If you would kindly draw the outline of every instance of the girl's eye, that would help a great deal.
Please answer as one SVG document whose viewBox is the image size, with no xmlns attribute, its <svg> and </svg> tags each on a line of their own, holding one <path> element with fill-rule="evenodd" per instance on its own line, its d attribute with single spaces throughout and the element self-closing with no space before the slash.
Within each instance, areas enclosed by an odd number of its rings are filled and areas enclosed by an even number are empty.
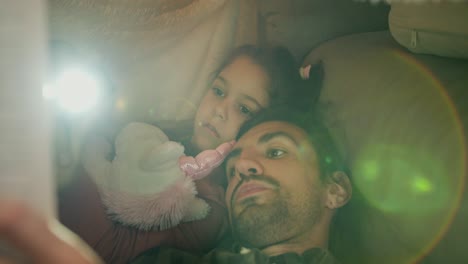
<svg viewBox="0 0 468 264">
<path fill-rule="evenodd" d="M 218 97 L 224 97 L 225 95 L 224 91 L 221 89 L 217 87 L 213 87 L 212 89 L 214 94 Z"/>
<path fill-rule="evenodd" d="M 242 114 L 248 116 L 248 117 L 252 117 L 253 116 L 253 112 L 252 111 L 251 112 L 249 108 L 243 105 L 240 105 L 239 109 Z"/>
<path fill-rule="evenodd" d="M 271 149 L 267 151 L 267 154 L 266 152 L 268 158 L 272 158 L 273 159 L 281 157 L 285 154 L 286 154 L 286 152 L 282 150 L 278 149 Z"/>
</svg>

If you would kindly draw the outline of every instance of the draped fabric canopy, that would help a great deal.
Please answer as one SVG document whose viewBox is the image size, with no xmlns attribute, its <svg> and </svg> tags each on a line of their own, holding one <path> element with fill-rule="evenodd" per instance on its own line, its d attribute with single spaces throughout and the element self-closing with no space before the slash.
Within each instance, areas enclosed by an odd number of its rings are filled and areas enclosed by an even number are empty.
<svg viewBox="0 0 468 264">
<path fill-rule="evenodd" d="M 121 122 L 132 120 L 152 121 L 170 119 L 184 119 L 192 117 L 196 105 L 202 96 L 211 76 L 224 56 L 233 46 L 239 9 L 239 3 L 235 0 L 166 0 L 160 1 L 144 0 L 134 1 L 112 0 L 105 1 L 73 0 L 49 0 L 51 39 L 64 44 L 72 49 L 77 61 L 97 67 L 111 83 L 112 88 L 116 91 L 115 98 L 117 119 Z"/>
</svg>

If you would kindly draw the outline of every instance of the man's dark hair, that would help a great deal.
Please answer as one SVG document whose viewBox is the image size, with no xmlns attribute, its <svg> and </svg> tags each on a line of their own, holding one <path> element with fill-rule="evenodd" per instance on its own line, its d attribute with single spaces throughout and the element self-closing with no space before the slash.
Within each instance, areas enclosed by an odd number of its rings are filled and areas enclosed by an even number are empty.
<svg viewBox="0 0 468 264">
<path fill-rule="evenodd" d="M 317 111 L 313 110 L 306 112 L 299 111 L 290 107 L 279 107 L 265 110 L 252 119 L 246 122 L 241 128 L 238 134 L 237 140 L 249 130 L 259 124 L 270 121 L 283 121 L 299 127 L 305 131 L 308 137 L 308 139 L 317 154 L 317 158 L 320 166 L 321 178 L 323 180 L 332 173 L 336 171 L 343 171 L 348 173 L 348 169 L 343 158 L 336 145 L 328 129 L 324 123 L 323 119 Z"/>
</svg>

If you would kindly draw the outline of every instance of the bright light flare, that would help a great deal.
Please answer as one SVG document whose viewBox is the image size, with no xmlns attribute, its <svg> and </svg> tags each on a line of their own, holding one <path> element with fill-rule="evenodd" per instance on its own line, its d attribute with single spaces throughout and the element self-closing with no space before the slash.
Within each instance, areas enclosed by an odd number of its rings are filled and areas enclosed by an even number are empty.
<svg viewBox="0 0 468 264">
<path fill-rule="evenodd" d="M 87 72 L 77 68 L 73 68 L 62 72 L 53 83 L 44 85 L 43 90 L 43 97 L 47 99 L 51 99 L 55 100 L 59 107 L 68 112 L 77 113 L 88 111 L 96 106 L 99 100 L 101 88 L 100 81 L 93 75 Z"/>
</svg>

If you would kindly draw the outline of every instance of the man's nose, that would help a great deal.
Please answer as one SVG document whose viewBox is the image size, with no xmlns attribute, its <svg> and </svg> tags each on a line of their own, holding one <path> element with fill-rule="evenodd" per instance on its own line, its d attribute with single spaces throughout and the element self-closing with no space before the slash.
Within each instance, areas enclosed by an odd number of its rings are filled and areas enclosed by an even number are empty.
<svg viewBox="0 0 468 264">
<path fill-rule="evenodd" d="M 249 177 L 253 175 L 259 175 L 263 174 L 263 168 L 261 164 L 257 161 L 253 159 L 245 158 L 241 158 L 235 163 L 236 174 L 242 179 Z"/>
</svg>

